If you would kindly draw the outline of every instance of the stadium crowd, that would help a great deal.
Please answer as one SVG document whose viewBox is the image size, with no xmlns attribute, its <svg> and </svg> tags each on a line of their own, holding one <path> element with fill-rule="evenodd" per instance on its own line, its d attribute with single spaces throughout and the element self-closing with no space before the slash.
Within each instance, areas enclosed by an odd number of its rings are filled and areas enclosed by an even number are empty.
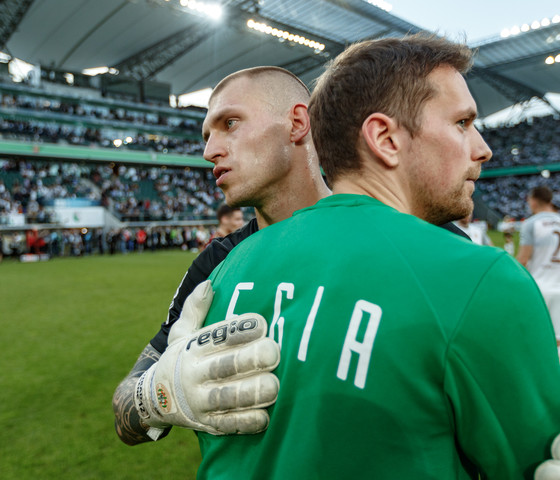
<svg viewBox="0 0 560 480">
<path fill-rule="evenodd" d="M 8 214 L 24 214 L 28 223 L 50 223 L 56 220 L 50 207 L 55 199 L 84 198 L 97 202 L 106 207 L 122 221 L 143 221 L 213 219 L 217 208 L 223 200 L 223 194 L 216 186 L 211 171 L 202 169 L 163 169 L 159 167 L 146 167 L 82 164 L 59 162 L 39 162 L 8 160 L 0 160 L 0 223 L 6 223 Z"/>
<path fill-rule="evenodd" d="M 50 257 L 77 257 L 95 254 L 125 254 L 129 253 L 170 249 L 179 249 L 197 252 L 203 249 L 206 245 L 215 228 L 200 225 L 191 227 L 179 226 L 124 228 L 105 231 L 101 228 L 93 229 L 35 229 L 0 232 L 0 258 L 18 258 L 22 255 L 29 254 L 46 254 Z"/>
<path fill-rule="evenodd" d="M 543 117 L 534 117 L 512 126 L 505 126 L 493 128 L 483 128 L 482 134 L 494 153 L 491 161 L 484 166 L 485 170 L 500 167 L 513 167 L 523 165 L 540 165 L 560 161 L 560 118 L 551 115 Z"/>
<path fill-rule="evenodd" d="M 2 118 L 0 125 L 1 138 L 36 142 L 63 143 L 86 146 L 93 145 L 108 148 L 126 148 L 134 150 L 196 155 L 201 155 L 204 146 L 200 138 L 200 124 L 192 119 L 166 116 L 157 112 L 149 113 L 128 110 L 107 106 L 94 106 L 78 102 L 66 103 L 54 98 L 40 98 L 23 95 L 1 94 L 0 111 Z M 53 117 L 21 118 L 26 112 L 51 113 Z M 95 123 L 100 127 L 82 126 L 89 121 Z M 153 134 L 145 132 L 153 127 Z"/>
<path fill-rule="evenodd" d="M 5 223 L 8 214 L 24 214 L 27 224 L 51 223 L 56 220 L 50 207 L 55 199 L 84 198 L 105 206 L 122 221 L 163 221 L 203 219 L 214 218 L 217 206 L 223 201 L 223 194 L 216 186 L 210 170 L 200 169 L 82 164 L 50 161 L 0 160 L 0 224 Z M 1 112 L 18 111 L 48 112 L 52 114 L 69 116 L 78 120 L 76 124 L 65 124 L 33 119 L 21 120 L 3 114 L 0 120 L 0 138 L 39 142 L 64 142 L 74 145 L 94 145 L 113 148 L 125 148 L 184 154 L 202 154 L 204 142 L 167 135 L 151 135 L 139 132 L 115 144 L 115 128 L 93 128 L 80 125 L 78 119 L 122 123 L 131 127 L 150 127 L 164 128 L 190 136 L 199 134 L 200 126 L 195 120 L 165 115 L 156 110 L 152 113 L 130 111 L 119 107 L 92 105 L 78 101 L 65 101 L 49 98 L 2 93 L 0 106 Z M 560 161 L 560 119 L 554 116 L 531 118 L 516 125 L 491 128 L 482 125 L 483 135 L 493 152 L 492 160 L 483 166 L 485 170 L 526 165 L 544 165 Z M 526 202 L 526 193 L 534 186 L 545 184 L 560 195 L 560 173 L 553 173 L 546 177 L 537 174 L 527 175 L 486 177 L 477 181 L 477 193 L 485 204 L 501 216 L 521 220 L 529 215 Z"/>
<path fill-rule="evenodd" d="M 482 201 L 491 209 L 495 211 L 502 217 L 510 217 L 516 220 L 521 220 L 531 215 L 527 205 L 527 195 L 530 190 L 536 186 L 545 185 L 549 187 L 555 194 L 555 204 L 560 208 L 560 201 L 556 198 L 560 192 L 560 173 L 551 173 L 549 177 L 545 178 L 540 175 L 506 176 L 477 180 L 476 189 L 481 195 Z"/>
</svg>

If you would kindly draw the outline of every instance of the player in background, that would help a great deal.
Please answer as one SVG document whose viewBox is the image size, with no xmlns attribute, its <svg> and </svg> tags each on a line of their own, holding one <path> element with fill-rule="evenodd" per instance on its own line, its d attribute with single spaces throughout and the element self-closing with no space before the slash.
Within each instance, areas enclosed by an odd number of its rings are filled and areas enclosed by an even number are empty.
<svg viewBox="0 0 560 480">
<path fill-rule="evenodd" d="M 226 204 L 222 204 L 217 211 L 217 217 L 219 224 L 215 232 L 211 235 L 209 240 L 206 245 L 208 245 L 216 238 L 223 238 L 241 228 L 244 223 L 243 215 L 241 207 L 231 207 Z"/>
<path fill-rule="evenodd" d="M 471 212 L 470 214 L 456 221 L 455 224 L 456 225 L 467 234 L 474 243 L 481 245 L 493 246 L 493 244 L 487 233 L 487 230 L 481 226 L 473 223 L 472 222 L 473 216 Z"/>
<path fill-rule="evenodd" d="M 532 189 L 527 198 L 528 205 L 533 215 L 523 222 L 521 226 L 519 246 L 517 258 L 520 263 L 526 266 L 538 285 L 547 303 L 554 326 L 558 345 L 560 346 L 560 215 L 553 204 L 553 193 L 547 186 L 539 186 Z"/>
<path fill-rule="evenodd" d="M 365 42 L 350 47 L 327 68 L 313 92 L 309 108 L 314 142 L 333 195 L 277 224 L 268 227 L 241 243 L 211 275 L 216 294 L 207 318 L 208 324 L 248 312 L 260 312 L 270 323 L 270 336 L 280 344 L 282 355 L 276 372 L 281 385 L 276 403 L 270 409 L 270 425 L 264 434 L 236 437 L 199 434 L 203 460 L 196 478 L 291 479 L 375 478 L 381 480 L 412 478 L 513 480 L 532 477 L 536 465 L 546 459 L 546 450 L 560 429 L 560 369 L 549 315 L 541 294 L 528 273 L 502 249 L 482 248 L 425 222 L 437 224 L 467 216 L 473 208 L 471 196 L 483 163 L 492 155 L 474 125 L 476 106 L 463 77 L 473 60 L 470 48 L 435 37 L 416 36 Z M 353 237 L 353 245 L 343 255 L 332 249 L 332 238 L 341 232 Z M 457 265 L 469 265 L 457 276 Z"/>
</svg>

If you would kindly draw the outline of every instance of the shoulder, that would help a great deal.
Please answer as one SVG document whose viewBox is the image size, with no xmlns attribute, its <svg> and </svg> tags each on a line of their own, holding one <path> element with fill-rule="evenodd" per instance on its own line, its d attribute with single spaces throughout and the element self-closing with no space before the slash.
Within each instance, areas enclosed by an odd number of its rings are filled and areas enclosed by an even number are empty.
<svg viewBox="0 0 560 480">
<path fill-rule="evenodd" d="M 244 240 L 258 231 L 258 227 L 256 219 L 254 218 L 241 228 L 225 237 L 218 237 L 213 239 L 202 253 L 208 252 L 209 255 L 215 254 L 218 252 L 228 252 Z"/>
<path fill-rule="evenodd" d="M 245 226 L 225 237 L 214 238 L 193 262 L 193 266 L 200 268 L 205 271 L 210 272 L 220 263 L 225 259 L 234 248 L 243 241 L 258 231 L 258 227 L 256 219 L 252 219 Z"/>
</svg>

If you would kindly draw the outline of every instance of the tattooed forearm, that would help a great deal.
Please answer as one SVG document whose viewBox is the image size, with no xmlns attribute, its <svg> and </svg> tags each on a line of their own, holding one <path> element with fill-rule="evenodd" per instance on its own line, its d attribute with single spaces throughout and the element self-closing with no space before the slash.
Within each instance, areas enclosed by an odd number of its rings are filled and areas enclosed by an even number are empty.
<svg viewBox="0 0 560 480">
<path fill-rule="evenodd" d="M 161 354 L 149 344 L 143 351 L 129 374 L 119 385 L 116 390 L 113 397 L 113 408 L 115 415 L 115 428 L 120 439 L 126 444 L 131 445 L 147 442 L 152 440 L 146 434 L 148 427 L 143 424 L 137 412 L 134 402 L 134 395 L 136 383 L 139 377 L 153 364 L 160 358 Z M 161 438 L 169 432 L 166 432 Z"/>
</svg>

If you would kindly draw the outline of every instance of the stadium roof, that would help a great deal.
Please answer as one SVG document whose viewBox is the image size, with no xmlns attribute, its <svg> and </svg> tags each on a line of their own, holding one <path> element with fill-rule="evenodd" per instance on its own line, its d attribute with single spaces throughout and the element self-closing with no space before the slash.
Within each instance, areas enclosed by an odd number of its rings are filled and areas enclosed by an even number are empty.
<svg viewBox="0 0 560 480">
<path fill-rule="evenodd" d="M 420 31 L 420 27 L 397 17 L 372 4 L 383 1 L 347 0 L 221 0 L 222 18 L 216 21 L 200 11 L 204 5 L 202 0 L 39 0 L 4 0 L 0 5 L 0 49 L 14 57 L 53 69 L 74 72 L 94 67 L 107 66 L 116 68 L 121 76 L 128 76 L 138 80 L 153 80 L 171 84 L 171 93 L 180 94 L 214 86 L 224 76 L 239 69 L 260 65 L 276 65 L 288 68 L 309 84 L 322 72 L 324 63 L 338 54 L 350 43 L 364 39 L 399 36 Z M 536 96 L 542 98 L 547 92 L 560 93 L 560 22 L 554 21 L 525 32 L 479 45 L 475 68 L 467 79 L 483 117 L 516 103 L 526 101 Z M 558 56 L 558 62 L 546 65 L 545 58 Z M 268 30 L 270 35 L 257 30 Z M 253 28 L 247 26 L 251 19 Z"/>
</svg>

